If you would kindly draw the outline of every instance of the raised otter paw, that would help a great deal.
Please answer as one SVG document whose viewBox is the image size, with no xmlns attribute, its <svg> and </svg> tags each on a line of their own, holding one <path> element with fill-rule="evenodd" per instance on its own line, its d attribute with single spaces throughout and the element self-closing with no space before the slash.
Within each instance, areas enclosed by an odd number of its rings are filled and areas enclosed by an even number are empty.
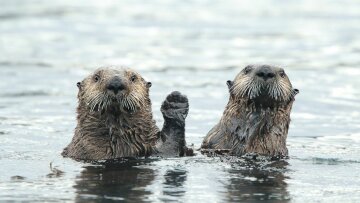
<svg viewBox="0 0 360 203">
<path fill-rule="evenodd" d="M 189 109 L 189 105 L 188 100 L 186 96 L 177 91 L 175 91 L 170 94 L 167 97 L 164 102 L 163 102 L 161 107 L 161 111 L 165 120 L 174 120 L 179 124 L 185 124 L 185 120 L 187 116 Z"/>
</svg>

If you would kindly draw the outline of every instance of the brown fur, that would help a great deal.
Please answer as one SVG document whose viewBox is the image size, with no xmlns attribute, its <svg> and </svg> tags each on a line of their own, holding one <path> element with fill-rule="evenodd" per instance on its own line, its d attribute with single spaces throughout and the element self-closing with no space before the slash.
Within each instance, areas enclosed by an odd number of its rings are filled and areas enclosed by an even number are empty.
<svg viewBox="0 0 360 203">
<path fill-rule="evenodd" d="M 84 160 L 94 160 L 111 159 L 125 157 L 148 156 L 157 151 L 155 146 L 167 139 L 161 133 L 154 120 L 152 115 L 151 102 L 149 98 L 149 90 L 151 83 L 146 82 L 139 74 L 132 70 L 119 68 L 100 68 L 86 78 L 80 83 L 78 83 L 79 91 L 78 96 L 77 119 L 77 124 L 74 136 L 70 144 L 64 150 L 62 154 L 64 156 Z M 115 76 L 121 80 L 126 89 L 117 94 L 108 90 L 109 84 Z M 186 123 L 184 118 L 183 123 Z"/>
<path fill-rule="evenodd" d="M 292 85 L 282 69 L 275 67 L 264 65 L 260 66 L 248 66 L 238 74 L 233 82 L 228 81 L 230 97 L 220 122 L 212 128 L 205 138 L 202 144 L 202 149 L 229 149 L 234 155 L 242 155 L 248 153 L 255 153 L 263 155 L 276 156 L 287 156 L 286 140 L 290 121 L 290 114 L 294 98 L 298 91 L 292 89 Z M 257 75 L 263 68 L 274 73 L 270 80 L 264 80 Z"/>
</svg>

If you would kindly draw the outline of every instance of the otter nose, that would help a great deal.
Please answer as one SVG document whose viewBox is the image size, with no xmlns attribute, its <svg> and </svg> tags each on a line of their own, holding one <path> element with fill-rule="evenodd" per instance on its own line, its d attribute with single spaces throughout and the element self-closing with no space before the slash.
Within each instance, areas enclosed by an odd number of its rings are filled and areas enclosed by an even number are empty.
<svg viewBox="0 0 360 203">
<path fill-rule="evenodd" d="M 265 80 L 270 79 L 275 77 L 275 73 L 268 67 L 263 67 L 259 69 L 256 74 L 257 76 Z"/>
<path fill-rule="evenodd" d="M 121 91 L 125 89 L 125 85 L 122 81 L 121 79 L 116 77 L 116 78 L 111 79 L 111 80 L 107 86 L 107 89 L 114 92 L 116 94 Z"/>
</svg>

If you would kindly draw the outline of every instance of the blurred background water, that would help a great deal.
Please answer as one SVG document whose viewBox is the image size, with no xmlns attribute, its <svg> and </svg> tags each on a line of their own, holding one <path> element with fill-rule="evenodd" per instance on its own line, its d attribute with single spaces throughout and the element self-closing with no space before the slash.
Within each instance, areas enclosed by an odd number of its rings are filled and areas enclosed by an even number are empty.
<svg viewBox="0 0 360 203">
<path fill-rule="evenodd" d="M 36 0 L 0 0 L 0 201 L 85 201 L 94 202 L 108 200 L 146 201 L 213 202 L 248 200 L 273 200 L 277 202 L 360 202 L 360 77 L 360 2 L 356 0 L 330 1 L 321 0 L 279 1 L 232 1 L 192 0 L 174 1 L 156 0 L 152 1 L 138 0 L 119 1 L 111 0 L 60 0 L 56 1 Z M 246 64 L 267 63 L 284 67 L 293 84 L 300 92 L 294 105 L 288 143 L 290 159 L 285 162 L 267 163 L 270 167 L 258 167 L 254 165 L 246 165 L 203 156 L 157 160 L 133 161 L 119 165 L 99 166 L 75 162 L 61 157 L 60 152 L 71 140 L 75 125 L 76 83 L 99 66 L 115 64 L 133 67 L 152 83 L 151 95 L 155 117 L 160 127 L 163 121 L 159 109 L 162 100 L 174 89 L 187 94 L 190 101 L 190 111 L 187 122 L 187 141 L 198 147 L 209 129 L 219 120 L 228 98 L 225 81 L 233 78 Z M 65 173 L 55 173 L 50 170 L 49 162 Z"/>
</svg>

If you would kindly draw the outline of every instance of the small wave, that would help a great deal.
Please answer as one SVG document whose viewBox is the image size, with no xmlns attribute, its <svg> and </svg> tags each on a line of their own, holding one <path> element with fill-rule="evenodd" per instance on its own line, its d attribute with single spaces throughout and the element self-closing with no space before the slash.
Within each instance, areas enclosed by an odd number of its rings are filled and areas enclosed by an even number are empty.
<svg viewBox="0 0 360 203">
<path fill-rule="evenodd" d="M 25 177 L 17 175 L 16 175 L 9 178 L 13 181 L 22 181 L 26 179 Z"/>
<path fill-rule="evenodd" d="M 302 161 L 312 162 L 313 164 L 324 165 L 335 165 L 352 164 L 359 164 L 360 162 L 359 160 L 346 160 L 338 158 L 325 158 L 317 157 L 314 157 L 310 158 L 305 158 L 307 159 L 301 158 L 295 158 Z"/>
<path fill-rule="evenodd" d="M 235 170 L 256 170 L 272 172 L 284 172 L 288 170 L 287 168 L 288 164 L 287 157 L 272 157 L 264 156 L 253 154 L 246 154 L 240 157 L 236 156 L 224 155 L 219 154 L 216 154 L 212 155 L 205 155 L 203 156 L 214 157 L 219 158 L 220 162 L 231 165 L 232 169 Z M 214 161 L 217 162 L 219 161 Z"/>
<path fill-rule="evenodd" d="M 219 71 L 224 70 L 222 71 L 230 70 L 239 69 L 242 67 L 235 65 L 227 65 L 229 66 L 213 67 L 208 67 L 190 66 L 165 66 L 161 68 L 157 69 L 160 72 L 164 72 L 176 70 L 180 70 L 195 71 L 205 71 L 203 70 L 210 71 Z"/>
<path fill-rule="evenodd" d="M 314 157 L 316 158 L 312 158 L 313 163 L 318 164 L 334 165 L 345 164 L 355 164 L 360 163 L 360 161 L 354 160 L 342 160 L 338 158 L 322 158 Z"/>
<path fill-rule="evenodd" d="M 87 161 L 85 160 L 78 160 L 82 162 L 90 165 L 85 166 L 85 168 L 94 168 L 99 167 L 101 168 L 106 166 L 107 167 L 120 167 L 129 166 L 133 167 L 134 166 L 138 166 L 144 164 L 150 163 L 154 161 L 158 161 L 160 159 L 157 157 L 150 157 L 146 158 L 142 157 L 125 157 L 121 158 L 112 159 L 104 160 L 99 160 L 95 161 L 91 160 Z"/>
<path fill-rule="evenodd" d="M 42 96 L 48 96 L 52 95 L 50 93 L 43 91 L 39 90 L 37 91 L 33 91 L 19 92 L 11 93 L 7 93 L 0 95 L 3 97 L 25 97 Z"/>
<path fill-rule="evenodd" d="M 21 12 L 9 12 L 1 14 L 0 15 L 0 19 L 5 20 L 13 20 L 25 18 L 38 17 L 38 18 L 45 17 L 54 17 L 63 16 L 68 13 L 69 13 L 69 10 L 63 9 L 54 9 L 50 10 L 46 10 L 38 12 L 26 12 L 28 13 Z"/>
<path fill-rule="evenodd" d="M 0 61 L 0 66 L 14 67 L 25 66 L 23 67 L 29 66 L 42 67 L 46 68 L 53 67 L 53 65 L 49 63 L 45 62 L 34 62 L 18 61 L 17 62 L 11 61 Z"/>
</svg>

